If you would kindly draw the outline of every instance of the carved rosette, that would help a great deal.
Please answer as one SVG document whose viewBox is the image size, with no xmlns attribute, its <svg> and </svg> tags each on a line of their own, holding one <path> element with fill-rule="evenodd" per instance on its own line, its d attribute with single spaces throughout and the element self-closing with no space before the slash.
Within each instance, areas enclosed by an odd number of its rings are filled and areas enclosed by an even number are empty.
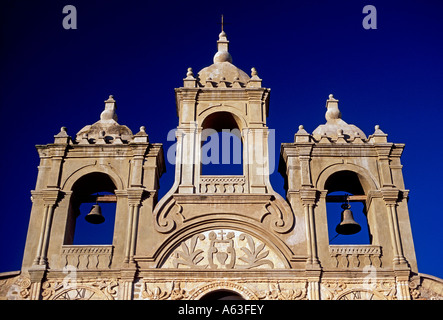
<svg viewBox="0 0 443 320">
<path fill-rule="evenodd" d="M 251 235 L 238 231 L 226 229 L 216 229 L 195 235 L 181 242 L 167 258 L 161 268 L 168 268 L 214 269 L 252 269 L 259 268 L 272 269 L 276 268 L 280 269 L 287 268 L 284 260 L 264 243 Z"/>
</svg>

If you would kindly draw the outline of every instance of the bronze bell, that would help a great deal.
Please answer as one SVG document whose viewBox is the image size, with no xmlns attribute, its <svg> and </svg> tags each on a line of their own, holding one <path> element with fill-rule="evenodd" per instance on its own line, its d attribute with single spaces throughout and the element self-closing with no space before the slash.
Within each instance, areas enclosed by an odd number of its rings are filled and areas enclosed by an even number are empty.
<svg viewBox="0 0 443 320">
<path fill-rule="evenodd" d="M 94 204 L 96 205 L 93 205 L 89 213 L 85 218 L 86 221 L 93 224 L 100 224 L 104 222 L 105 220 L 101 212 L 101 208 L 98 204 Z"/>
<path fill-rule="evenodd" d="M 336 228 L 336 232 L 339 234 L 346 235 L 350 235 L 358 233 L 361 229 L 361 226 L 354 220 L 352 211 L 348 209 L 350 209 L 350 205 L 346 203 L 341 206 L 344 209 L 341 214 L 341 220 L 340 224 L 338 224 Z"/>
</svg>

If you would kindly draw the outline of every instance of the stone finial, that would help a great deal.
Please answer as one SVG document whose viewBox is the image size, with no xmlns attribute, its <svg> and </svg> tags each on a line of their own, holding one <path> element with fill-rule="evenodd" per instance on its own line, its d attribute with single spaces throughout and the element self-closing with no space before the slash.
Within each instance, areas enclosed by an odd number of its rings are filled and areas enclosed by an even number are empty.
<svg viewBox="0 0 443 320">
<path fill-rule="evenodd" d="M 141 126 L 140 129 L 140 131 L 136 134 L 135 134 L 133 138 L 133 142 L 138 143 L 147 143 L 149 142 L 148 135 L 146 132 L 146 130 L 145 126 Z"/>
<path fill-rule="evenodd" d="M 310 134 L 305 130 L 303 125 L 299 125 L 299 129 L 295 135 L 294 140 L 296 142 L 310 142 Z"/>
<path fill-rule="evenodd" d="M 62 128 L 61 126 L 60 132 L 56 135 L 54 135 L 55 140 L 54 141 L 55 144 L 65 144 L 69 143 L 71 137 L 67 134 L 67 128 L 63 126 Z"/>
<path fill-rule="evenodd" d="M 374 130 L 375 128 L 374 134 L 383 135 L 385 135 L 385 133 L 381 130 L 379 125 L 375 125 Z"/>
<path fill-rule="evenodd" d="M 334 98 L 333 94 L 329 94 L 328 98 L 326 101 L 326 106 L 327 110 L 325 114 L 325 117 L 327 121 L 326 124 L 318 126 L 313 132 L 312 135 L 315 140 L 319 141 L 324 133 L 326 133 L 327 137 L 331 139 L 336 142 L 342 142 L 350 140 L 354 135 L 357 131 L 362 139 L 366 139 L 366 135 L 359 128 L 354 125 L 346 123 L 342 118 L 342 115 L 338 107 L 339 100 Z M 338 131 L 340 129 L 343 131 Z"/>
<path fill-rule="evenodd" d="M 369 141 L 373 143 L 386 143 L 387 141 L 387 137 L 388 135 L 386 134 L 381 130 L 379 125 L 375 125 L 375 130 L 373 134 L 369 137 Z"/>
<path fill-rule="evenodd" d="M 248 82 L 248 87 L 261 87 L 261 81 L 263 80 L 258 77 L 258 73 L 255 67 L 254 67 L 252 68 L 251 69 L 251 77 Z"/>
<path fill-rule="evenodd" d="M 100 117 L 100 121 L 107 123 L 113 122 L 113 121 L 117 122 L 118 120 L 117 113 L 116 115 L 116 111 L 117 105 L 116 107 L 116 102 L 114 99 L 113 95 L 110 95 L 108 99 L 104 101 L 105 103 L 105 110 L 101 113 Z"/>
<path fill-rule="evenodd" d="M 215 54 L 213 59 L 214 63 L 216 63 L 227 62 L 232 63 L 232 57 L 228 51 L 229 46 L 229 42 L 227 39 L 226 33 L 223 30 L 219 35 L 219 39 L 217 42 L 217 53 Z"/>
<path fill-rule="evenodd" d="M 187 71 L 187 78 L 194 78 L 193 70 L 192 68 L 188 68 Z"/>
<path fill-rule="evenodd" d="M 68 136 L 67 132 L 67 128 L 63 126 L 62 126 L 59 133 L 55 136 L 60 137 L 66 137 Z"/>
<path fill-rule="evenodd" d="M 195 77 L 194 76 L 192 68 L 188 68 L 187 71 L 186 78 L 182 81 L 184 81 L 184 87 L 196 87 L 197 81 Z"/>
<path fill-rule="evenodd" d="M 341 119 L 341 113 L 338 107 L 338 100 L 333 97 L 333 94 L 331 94 L 330 93 L 329 98 L 326 103 L 327 113 L 326 111 L 325 117 L 328 123 L 329 122 L 334 122 L 338 119 Z"/>
<path fill-rule="evenodd" d="M 111 94 L 108 99 L 104 101 L 105 103 L 105 110 L 100 114 L 100 119 L 91 125 L 87 125 L 77 132 L 75 140 L 77 143 L 86 144 L 104 144 L 113 143 L 113 139 L 116 139 L 119 134 L 123 143 L 127 143 L 133 137 L 132 131 L 127 126 L 118 124 L 118 119 L 116 113 L 116 102 L 113 96 Z M 87 134 L 87 139 L 83 139 L 85 134 Z"/>
</svg>

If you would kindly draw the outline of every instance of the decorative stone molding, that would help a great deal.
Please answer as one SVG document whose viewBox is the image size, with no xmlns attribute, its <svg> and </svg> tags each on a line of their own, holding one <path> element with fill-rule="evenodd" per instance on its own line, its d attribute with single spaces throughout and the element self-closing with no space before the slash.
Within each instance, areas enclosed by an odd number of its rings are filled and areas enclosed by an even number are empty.
<svg viewBox="0 0 443 320">
<path fill-rule="evenodd" d="M 30 296 L 31 284 L 31 279 L 27 277 L 21 276 L 13 276 L 0 280 L 0 297 L 4 298 L 7 300 L 28 300 Z"/>
<path fill-rule="evenodd" d="M 111 264 L 113 249 L 113 245 L 64 245 L 62 248 L 62 256 L 65 262 L 64 265 L 65 267 L 70 265 L 80 270 L 91 269 L 109 269 Z"/>
<path fill-rule="evenodd" d="M 269 290 L 262 291 L 256 295 L 261 300 L 307 300 L 307 281 L 303 287 L 298 288 L 293 283 L 290 288 L 282 288 L 278 281 L 275 283 L 269 283 Z"/>
<path fill-rule="evenodd" d="M 189 299 L 189 295 L 187 291 L 181 288 L 181 282 L 172 281 L 171 288 L 170 290 L 166 289 L 161 290 L 160 286 L 152 284 L 147 282 L 143 284 L 143 289 L 141 292 L 141 298 L 148 300 L 185 300 Z"/>
<path fill-rule="evenodd" d="M 202 176 L 200 179 L 200 193 L 245 193 L 245 176 Z"/>
<path fill-rule="evenodd" d="M 423 274 L 412 276 L 408 284 L 409 290 L 410 295 L 413 300 L 443 300 L 443 282 L 441 279 L 431 276 Z"/>
<path fill-rule="evenodd" d="M 366 278 L 353 280 L 347 279 L 339 279 L 322 281 L 321 286 L 321 299 L 324 300 L 397 300 L 397 293 L 395 280 L 379 279 L 370 277 Z"/>
<path fill-rule="evenodd" d="M 362 268 L 368 266 L 381 267 L 381 247 L 372 245 L 330 245 L 329 250 L 331 257 L 335 258 L 337 268 Z"/>
<path fill-rule="evenodd" d="M 205 285 L 194 291 L 190 296 L 191 300 L 199 299 L 206 294 L 216 290 L 222 289 L 226 289 L 234 291 L 238 293 L 248 300 L 259 300 L 255 293 L 243 286 L 231 281 L 216 281 Z"/>
<path fill-rule="evenodd" d="M 99 279 L 85 282 L 78 280 L 73 282 L 71 278 L 68 282 L 64 278 L 62 281 L 54 280 L 46 281 L 42 286 L 42 296 L 43 300 L 113 300 L 117 299 L 118 291 L 118 281 L 111 279 Z"/>
<path fill-rule="evenodd" d="M 162 279 L 153 280 L 151 279 L 142 279 L 134 285 L 134 300 L 197 300 L 214 291 L 221 290 L 229 290 L 237 293 L 245 299 L 252 300 L 307 300 L 307 282 L 299 279 L 287 278 L 279 280 L 273 280 L 257 282 L 257 279 L 237 279 L 235 282 L 230 280 L 220 280 L 216 278 L 186 278 L 186 280 L 182 279 L 170 281 Z"/>
</svg>

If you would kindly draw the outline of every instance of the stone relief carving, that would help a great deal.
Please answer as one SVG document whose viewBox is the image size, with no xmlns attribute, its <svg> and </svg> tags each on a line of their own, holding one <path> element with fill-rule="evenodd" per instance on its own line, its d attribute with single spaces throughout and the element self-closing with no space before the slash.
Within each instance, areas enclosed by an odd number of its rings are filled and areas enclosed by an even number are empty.
<svg viewBox="0 0 443 320">
<path fill-rule="evenodd" d="M 187 281 L 158 281 L 154 282 L 147 280 L 141 281 L 140 286 L 140 291 L 135 293 L 135 297 L 146 300 L 192 300 L 199 299 L 207 294 L 216 290 L 231 290 L 250 300 L 307 300 L 307 283 L 304 281 L 296 281 L 288 279 L 280 281 L 271 281 L 258 284 L 253 281 L 241 280 L 235 282 L 226 280 L 221 281 L 216 279 L 195 279 Z"/>
<path fill-rule="evenodd" d="M 364 279 L 357 281 L 352 281 L 340 279 L 335 281 L 326 281 L 321 283 L 321 299 L 328 300 L 397 300 L 396 293 L 397 293 L 395 280 L 382 280 L 372 279 L 368 281 Z"/>
<path fill-rule="evenodd" d="M 112 280 L 96 279 L 98 280 L 82 283 L 61 281 L 55 280 L 50 280 L 43 283 L 42 288 L 42 296 L 43 300 L 113 300 L 117 298 L 117 293 L 118 283 L 116 280 Z"/>
<path fill-rule="evenodd" d="M 163 290 L 157 285 L 153 286 L 153 283 L 144 283 L 144 288 L 141 292 L 141 296 L 145 299 L 150 300 L 168 300 L 166 299 L 175 300 L 180 300 L 189 298 L 187 291 L 181 288 L 181 283 L 173 281 L 171 285 L 171 290 L 163 289 Z"/>
<path fill-rule="evenodd" d="M 12 278 L 6 279 L 0 281 L 0 293 L 5 296 L 7 300 L 26 300 L 30 297 L 31 282 L 29 278 L 21 276 L 17 276 Z"/>
<path fill-rule="evenodd" d="M 257 295 L 260 300 L 307 300 L 307 283 L 305 283 L 303 287 L 299 288 L 293 288 L 296 287 L 292 284 L 290 288 L 281 288 L 280 284 L 278 281 L 275 283 L 269 283 L 269 290 L 260 292 Z"/>
<path fill-rule="evenodd" d="M 419 276 L 413 276 L 410 281 L 409 284 L 409 289 L 411 297 L 414 300 L 443 300 L 443 296 L 441 293 L 441 289 L 439 290 L 435 290 L 435 291 L 430 288 L 426 288 L 423 284 L 423 279 Z M 440 294 L 437 292 L 440 291 Z"/>
<path fill-rule="evenodd" d="M 271 250 L 262 242 L 248 234 L 237 231 L 224 229 L 219 229 L 198 234 L 182 242 L 168 257 L 162 268 L 182 268 L 205 269 L 226 269 L 281 268 L 285 268 L 285 265 L 275 252 Z"/>
</svg>

